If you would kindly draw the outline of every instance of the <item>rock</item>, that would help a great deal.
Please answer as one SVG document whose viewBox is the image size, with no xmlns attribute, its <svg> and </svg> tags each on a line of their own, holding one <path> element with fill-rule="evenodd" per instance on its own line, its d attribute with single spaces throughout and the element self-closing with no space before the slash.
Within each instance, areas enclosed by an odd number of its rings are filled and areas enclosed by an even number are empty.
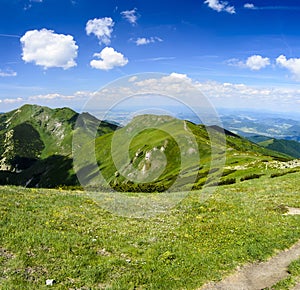
<svg viewBox="0 0 300 290">
<path fill-rule="evenodd" d="M 57 282 L 53 279 L 47 279 L 46 281 L 46 285 L 48 286 L 52 286 Z"/>
</svg>

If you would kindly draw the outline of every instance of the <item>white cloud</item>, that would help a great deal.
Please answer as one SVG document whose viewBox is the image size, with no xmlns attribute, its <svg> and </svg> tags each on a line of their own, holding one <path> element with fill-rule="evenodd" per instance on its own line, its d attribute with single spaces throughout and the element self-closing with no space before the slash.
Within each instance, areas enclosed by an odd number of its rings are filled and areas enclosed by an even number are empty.
<svg viewBox="0 0 300 290">
<path fill-rule="evenodd" d="M 136 76 L 134 76 L 130 78 L 127 80 L 130 82 L 134 82 L 139 78 Z"/>
<path fill-rule="evenodd" d="M 234 6 L 230 6 L 227 1 L 213 0 L 205 0 L 204 3 L 206 4 L 212 9 L 218 12 L 220 12 L 224 11 L 229 13 L 230 14 L 235 14 L 235 8 Z"/>
<path fill-rule="evenodd" d="M 161 75 L 154 75 L 131 77 L 128 78 L 128 83 L 122 82 L 122 86 L 109 86 L 107 89 L 89 94 L 93 100 L 90 104 L 90 110 L 96 110 L 95 104 L 101 104 L 101 109 L 105 108 L 109 109 L 112 100 L 117 102 L 120 98 L 137 95 L 161 95 L 170 96 L 182 102 L 190 105 L 194 108 L 200 107 L 206 103 L 201 101 L 206 97 L 215 107 L 222 108 L 240 108 L 257 109 L 257 104 L 259 104 L 261 109 L 280 111 L 284 110 L 297 112 L 300 108 L 300 88 L 295 87 L 291 88 L 268 86 L 264 87 L 258 86 L 251 86 L 241 83 L 222 83 L 214 81 L 198 82 L 190 78 L 186 74 L 172 73 L 173 74 L 163 76 Z"/>
<path fill-rule="evenodd" d="M 227 65 L 237 67 L 244 68 L 246 67 L 245 62 L 242 61 L 237 58 L 232 58 L 225 61 L 227 62 L 225 62 Z"/>
<path fill-rule="evenodd" d="M 256 9 L 255 5 L 251 3 L 246 3 L 245 5 L 244 3 L 244 8 L 249 9 Z"/>
<path fill-rule="evenodd" d="M 87 35 L 94 34 L 99 40 L 100 44 L 103 43 L 106 45 L 110 44 L 111 35 L 113 31 L 114 22 L 113 22 L 112 18 L 106 17 L 104 18 L 89 20 L 86 25 L 86 31 Z"/>
<path fill-rule="evenodd" d="M 95 53 L 94 56 L 102 60 L 91 60 L 90 65 L 94 68 L 104 70 L 109 70 L 114 68 L 115 67 L 120 67 L 124 66 L 128 63 L 128 59 L 124 57 L 124 55 L 116 51 L 111 47 L 106 47 L 99 53 Z"/>
<path fill-rule="evenodd" d="M 122 11 L 121 14 L 123 17 L 125 19 L 134 26 L 135 25 L 137 24 L 137 19 L 138 21 L 139 16 L 137 12 L 137 10 L 135 7 L 134 9 L 125 11 Z"/>
<path fill-rule="evenodd" d="M 253 55 L 249 57 L 248 57 L 246 61 L 243 61 L 236 58 L 233 58 L 226 61 L 227 64 L 231 66 L 234 66 L 242 68 L 248 68 L 252 70 L 256 70 L 257 71 L 270 65 L 270 59 L 266 57 L 263 57 L 259 55 Z"/>
<path fill-rule="evenodd" d="M 286 56 L 282 55 L 280 55 L 276 60 L 276 64 L 287 69 L 292 73 L 295 80 L 300 81 L 300 58 L 293 58 L 287 59 Z"/>
<path fill-rule="evenodd" d="M 269 87 L 249 86 L 245 84 L 221 83 L 210 81 L 208 82 L 196 84 L 202 93 L 206 96 L 218 107 L 237 108 L 249 108 L 257 109 L 257 104 L 260 103 L 260 109 L 279 111 L 285 110 L 290 111 L 296 111 L 300 109 L 300 89 L 295 88 L 275 87 Z"/>
<path fill-rule="evenodd" d="M 135 60 L 137 62 L 149 62 L 160 61 L 173 60 L 177 58 L 175 57 L 167 57 L 162 56 L 162 57 L 147 58 L 143 59 L 139 59 Z"/>
<path fill-rule="evenodd" d="M 246 66 L 252 70 L 259 70 L 266 67 L 266 66 L 270 65 L 270 59 L 266 57 L 264 59 L 262 56 L 258 55 L 253 55 L 249 57 L 248 58 L 246 62 Z"/>
<path fill-rule="evenodd" d="M 68 100 L 73 99 L 76 97 L 72 95 L 66 96 L 68 95 L 64 95 L 57 93 L 51 93 L 53 94 L 38 95 L 29 97 L 28 99 L 29 101 L 38 100 L 53 100 L 57 99 Z"/>
<path fill-rule="evenodd" d="M 10 70 L 8 70 L 4 71 L 0 69 L 0 77 L 13 77 L 17 76 L 17 72 Z"/>
<path fill-rule="evenodd" d="M 23 100 L 23 98 L 19 98 L 21 97 L 17 98 L 9 98 L 11 99 L 7 98 L 2 100 L 0 100 L 0 103 L 8 104 L 12 104 L 22 102 Z"/>
<path fill-rule="evenodd" d="M 135 42 L 137 46 L 150 44 L 151 43 L 160 42 L 164 41 L 161 38 L 157 37 L 152 37 L 148 38 L 138 38 Z"/>
<path fill-rule="evenodd" d="M 21 37 L 20 41 L 21 41 L 23 53 L 22 54 L 22 59 L 26 62 L 32 62 L 39 66 L 43 66 L 45 69 L 53 67 L 57 67 L 65 69 L 68 69 L 77 65 L 75 61 L 78 51 L 78 47 L 76 43 L 71 35 L 57 34 L 53 32 L 55 31 L 44 29 L 39 30 L 35 30 L 27 31 L 24 36 Z"/>
</svg>

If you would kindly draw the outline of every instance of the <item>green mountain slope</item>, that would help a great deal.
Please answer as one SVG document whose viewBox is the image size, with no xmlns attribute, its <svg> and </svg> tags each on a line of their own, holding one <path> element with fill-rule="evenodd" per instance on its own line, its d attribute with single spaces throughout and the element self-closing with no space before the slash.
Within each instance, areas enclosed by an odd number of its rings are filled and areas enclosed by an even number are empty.
<svg viewBox="0 0 300 290">
<path fill-rule="evenodd" d="M 262 146 L 268 149 L 283 153 L 291 156 L 295 158 L 300 158 L 300 143 L 296 141 L 292 140 L 290 140 L 276 139 L 263 136 L 254 136 L 247 138 L 254 142 L 261 146 Z"/>
<path fill-rule="evenodd" d="M 177 190 L 196 189 L 204 186 L 215 186 L 217 181 L 221 184 L 228 184 L 252 176 L 263 175 L 266 167 L 266 162 L 277 162 L 291 160 L 290 156 L 263 147 L 222 128 L 215 126 L 207 127 L 167 116 L 144 115 L 135 117 L 126 127 L 117 130 L 117 125 L 104 121 L 100 122 L 97 118 L 87 113 L 79 114 L 69 108 L 55 109 L 33 105 L 26 105 L 16 110 L 0 115 L 0 184 L 9 184 L 33 187 L 55 187 L 63 185 L 72 186 L 82 184 L 89 187 L 103 187 L 110 190 L 113 188 L 119 191 L 139 191 L 143 192 L 164 191 L 171 188 Z M 72 146 L 76 153 L 74 165 Z M 71 144 L 76 136 L 78 143 Z M 276 169 L 277 163 L 272 166 Z"/>
<path fill-rule="evenodd" d="M 34 186 L 51 187 L 64 184 L 69 185 L 79 184 L 73 170 L 72 151 L 72 140 L 77 119 L 79 114 L 68 108 L 52 109 L 35 105 L 24 105 L 19 109 L 0 115 L 0 184 L 14 184 L 30 186 Z M 99 122 L 96 118 L 84 112 L 81 119 L 84 126 L 91 128 L 92 124 L 96 127 Z M 101 126 L 96 130 L 98 136 L 111 132 L 116 129 L 116 126 L 105 122 L 101 122 Z"/>
<path fill-rule="evenodd" d="M 81 182 L 88 187 L 112 187 L 119 191 L 139 191 L 144 192 L 163 191 L 173 186 L 180 191 L 189 188 L 200 188 L 208 181 L 206 185 L 214 186 L 216 177 L 221 177 L 220 184 L 232 183 L 243 176 L 257 171 L 261 172 L 265 167 L 264 162 L 279 160 L 285 161 L 292 158 L 288 155 L 273 151 L 260 146 L 226 130 L 216 126 L 207 127 L 165 116 L 142 115 L 134 118 L 131 123 L 117 131 L 120 137 L 116 137 L 113 133 L 107 134 L 96 139 L 95 146 L 96 165 L 92 159 L 86 158 L 86 152 L 91 152 L 94 142 L 83 146 L 77 160 L 78 171 L 81 176 Z M 214 154 L 220 159 L 224 155 L 224 163 L 211 164 L 211 135 L 215 135 Z M 196 143 L 193 145 L 187 132 L 191 132 Z M 158 128 L 155 123 L 158 117 L 162 122 Z M 182 156 L 188 156 L 187 162 L 182 162 Z M 226 144 L 221 142 L 225 134 Z M 131 139 L 129 143 L 125 143 L 127 138 Z M 99 179 L 99 168 L 102 175 Z M 139 131 L 140 128 L 149 128 L 144 130 Z"/>
</svg>

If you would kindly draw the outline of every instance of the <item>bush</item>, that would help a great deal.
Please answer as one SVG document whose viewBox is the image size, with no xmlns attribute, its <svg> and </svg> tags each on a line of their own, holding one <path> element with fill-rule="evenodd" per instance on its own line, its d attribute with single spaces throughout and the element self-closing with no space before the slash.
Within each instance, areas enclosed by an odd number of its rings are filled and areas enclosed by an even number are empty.
<svg viewBox="0 0 300 290">
<path fill-rule="evenodd" d="M 234 169 L 225 169 L 222 174 L 222 177 L 224 177 L 233 173 L 237 171 Z"/>
<path fill-rule="evenodd" d="M 234 178 L 230 178 L 228 179 L 222 180 L 218 182 L 213 182 L 209 184 L 207 185 L 211 187 L 213 186 L 217 186 L 228 185 L 236 183 L 236 179 Z"/>
<path fill-rule="evenodd" d="M 236 179 L 234 178 L 227 178 L 229 179 L 221 180 L 219 183 L 219 185 L 224 185 L 235 184 L 236 183 Z"/>
<path fill-rule="evenodd" d="M 255 179 L 259 178 L 263 175 L 265 174 L 250 174 L 252 175 L 247 175 L 241 178 L 240 180 L 241 182 L 244 181 L 254 179 Z"/>
<path fill-rule="evenodd" d="M 282 172 L 279 172 L 271 174 L 271 176 L 269 177 L 273 178 L 286 175 L 287 174 L 298 172 L 298 170 L 296 169 L 291 170 Z"/>
</svg>

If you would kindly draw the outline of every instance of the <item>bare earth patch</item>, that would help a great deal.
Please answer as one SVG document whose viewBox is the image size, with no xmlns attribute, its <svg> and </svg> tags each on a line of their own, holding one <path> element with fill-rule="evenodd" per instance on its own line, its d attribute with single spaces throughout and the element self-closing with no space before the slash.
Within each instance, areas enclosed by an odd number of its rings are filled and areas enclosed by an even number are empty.
<svg viewBox="0 0 300 290">
<path fill-rule="evenodd" d="M 295 286 L 292 290 L 300 290 L 300 283 L 299 283 L 296 285 Z"/>
<path fill-rule="evenodd" d="M 0 257 L 3 257 L 5 260 L 14 258 L 14 255 L 8 251 L 4 248 L 0 247 Z"/>
<path fill-rule="evenodd" d="M 288 211 L 288 212 L 283 215 L 300 215 L 300 208 L 287 207 Z"/>
<path fill-rule="evenodd" d="M 1 284 L 1 280 L 6 279 L 8 269 L 6 268 L 6 264 L 9 260 L 14 258 L 14 255 L 4 248 L 0 246 L 0 286 Z"/>
<path fill-rule="evenodd" d="M 237 272 L 221 281 L 217 283 L 210 282 L 202 287 L 201 290 L 260 290 L 265 288 L 270 287 L 288 276 L 287 268 L 292 261 L 298 259 L 300 256 L 300 241 L 299 241 L 290 248 L 286 250 L 281 252 L 269 260 L 265 262 L 250 264 L 244 266 L 237 270 Z M 293 288 L 296 289 L 300 289 L 300 288 Z M 299 287 L 300 285 L 296 285 Z"/>
</svg>

